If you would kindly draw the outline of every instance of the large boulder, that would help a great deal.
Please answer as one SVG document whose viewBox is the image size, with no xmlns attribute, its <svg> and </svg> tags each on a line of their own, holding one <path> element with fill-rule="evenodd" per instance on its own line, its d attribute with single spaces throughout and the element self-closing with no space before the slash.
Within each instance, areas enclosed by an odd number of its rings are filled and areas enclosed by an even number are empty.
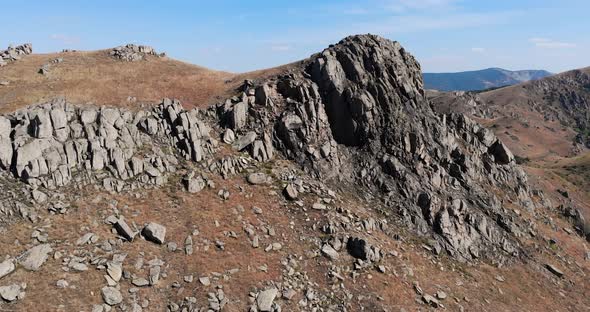
<svg viewBox="0 0 590 312">
<path fill-rule="evenodd" d="M 27 270 L 32 271 L 38 271 L 42 265 L 46 262 L 49 257 L 49 254 L 53 251 L 52 247 L 48 244 L 42 244 L 34 247 L 30 249 L 20 256 L 18 262 L 21 266 Z"/>
<path fill-rule="evenodd" d="M 165 240 L 166 231 L 166 227 L 163 226 L 159 224 L 152 222 L 150 223 L 149 223 L 144 227 L 142 231 L 142 235 L 148 240 L 158 244 L 163 244 Z"/>
</svg>

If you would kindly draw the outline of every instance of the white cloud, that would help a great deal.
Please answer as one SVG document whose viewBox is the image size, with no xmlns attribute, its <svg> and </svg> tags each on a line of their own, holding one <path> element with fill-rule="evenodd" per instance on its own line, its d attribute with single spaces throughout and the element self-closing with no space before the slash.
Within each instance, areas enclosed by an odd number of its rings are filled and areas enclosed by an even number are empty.
<svg viewBox="0 0 590 312">
<path fill-rule="evenodd" d="M 536 38 L 531 38 L 530 37 L 529 42 L 533 43 L 535 47 L 542 48 L 548 48 L 552 49 L 557 48 L 575 48 L 577 45 L 574 43 L 564 42 L 558 41 L 552 40 L 554 39 L 539 37 L 534 37 Z"/>
<path fill-rule="evenodd" d="M 471 51 L 477 53 L 483 53 L 485 52 L 485 48 L 478 47 L 475 47 L 471 48 Z"/>
<path fill-rule="evenodd" d="M 57 40 L 55 41 L 59 41 L 63 44 L 67 45 L 71 45 L 76 44 L 80 42 L 80 40 L 78 37 L 74 37 L 63 34 L 52 34 L 51 36 L 50 34 L 50 39 Z"/>
</svg>

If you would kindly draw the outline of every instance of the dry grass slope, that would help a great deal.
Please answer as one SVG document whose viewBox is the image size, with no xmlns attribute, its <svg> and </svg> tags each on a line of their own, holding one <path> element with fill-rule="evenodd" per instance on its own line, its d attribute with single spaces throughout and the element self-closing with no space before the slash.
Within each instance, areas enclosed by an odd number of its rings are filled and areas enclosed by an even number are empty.
<svg viewBox="0 0 590 312">
<path fill-rule="evenodd" d="M 212 70 L 164 57 L 164 58 L 148 55 L 144 61 L 132 62 L 121 61 L 109 56 L 109 50 L 88 52 L 74 52 L 43 54 L 33 54 L 25 57 L 21 60 L 0 68 L 0 81 L 8 81 L 9 85 L 0 87 L 0 113 L 12 112 L 25 106 L 45 101 L 60 96 L 66 97 L 71 102 L 83 104 L 92 103 L 137 109 L 141 103 L 154 103 L 166 97 L 179 99 L 186 108 L 205 107 L 225 98 L 241 85 L 244 79 L 258 79 L 283 72 L 295 64 L 248 73 L 236 74 Z M 43 75 L 39 73 L 39 68 L 57 58 L 62 58 L 63 62 L 50 64 L 49 74 Z M 136 101 L 129 102 L 127 97 L 135 97 Z"/>
</svg>

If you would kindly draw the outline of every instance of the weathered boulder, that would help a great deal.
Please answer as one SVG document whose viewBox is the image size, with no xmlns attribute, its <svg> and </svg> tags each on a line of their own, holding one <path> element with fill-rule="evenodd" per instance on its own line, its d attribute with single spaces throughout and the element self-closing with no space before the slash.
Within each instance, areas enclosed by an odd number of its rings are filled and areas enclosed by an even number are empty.
<svg viewBox="0 0 590 312">
<path fill-rule="evenodd" d="M 256 139 L 257 135 L 255 132 L 252 131 L 238 137 L 239 138 L 233 142 L 232 146 L 233 148 L 239 151 L 243 150 L 247 147 L 251 145 Z"/>
<path fill-rule="evenodd" d="M 115 228 L 118 234 L 120 235 L 128 241 L 133 241 L 134 238 L 137 233 L 133 230 L 131 228 L 125 221 L 121 216 L 114 225 Z"/>
<path fill-rule="evenodd" d="M 159 224 L 152 222 L 150 223 L 149 223 L 144 227 L 142 231 L 142 235 L 148 240 L 158 244 L 163 244 L 165 240 L 166 231 L 166 227 L 163 226 Z"/>
<path fill-rule="evenodd" d="M 262 172 L 258 172 L 256 173 L 252 173 L 248 175 L 247 179 L 248 183 L 255 185 L 267 183 L 268 179 L 269 179 L 268 175 Z"/>
<path fill-rule="evenodd" d="M 258 311 L 265 312 L 271 312 L 273 311 L 272 307 L 274 300 L 276 297 L 278 293 L 278 289 L 274 288 L 269 288 L 258 293 L 256 300 Z"/>
<path fill-rule="evenodd" d="M 106 286 L 101 289 L 101 291 L 102 297 L 105 303 L 111 306 L 117 305 L 123 301 L 123 298 L 121 293 L 117 288 L 113 287 Z"/>
<path fill-rule="evenodd" d="M 296 188 L 294 184 L 290 183 L 284 189 L 284 193 L 288 200 L 296 200 L 298 197 L 299 193 Z"/>
<path fill-rule="evenodd" d="M 0 279 L 7 275 L 11 273 L 15 270 L 15 266 L 13 261 L 11 258 L 0 263 Z"/>
<path fill-rule="evenodd" d="M 27 286 L 23 287 L 22 285 L 16 284 L 11 284 L 13 285 L 5 286 L 0 286 L 0 298 L 1 298 L 6 301 L 10 302 L 14 301 L 18 299 L 22 299 L 25 295 L 24 290 Z"/>
<path fill-rule="evenodd" d="M 18 258 L 18 262 L 21 266 L 27 270 L 32 271 L 38 271 L 43 264 L 48 260 L 49 254 L 53 251 L 52 247 L 48 244 L 42 244 L 34 247 L 30 249 L 24 253 Z"/>
</svg>

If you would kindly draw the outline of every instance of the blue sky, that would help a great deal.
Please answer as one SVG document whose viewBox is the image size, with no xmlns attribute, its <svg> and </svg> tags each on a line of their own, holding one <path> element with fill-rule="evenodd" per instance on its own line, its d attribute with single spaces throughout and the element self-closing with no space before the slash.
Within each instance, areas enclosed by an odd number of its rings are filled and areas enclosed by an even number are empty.
<svg viewBox="0 0 590 312">
<path fill-rule="evenodd" d="M 150 45 L 174 58 L 215 69 L 237 72 L 241 72 L 270 67 L 302 59 L 351 34 L 374 33 L 399 42 L 419 60 L 425 72 L 459 71 L 492 67 L 501 67 L 509 69 L 546 69 L 554 73 L 590 65 L 590 19 L 586 16 L 590 10 L 590 0 L 521 0 L 422 0 L 312 1 L 308 0 L 288 1 L 277 0 L 271 1 L 145 1 L 124 0 L 114 1 L 22 1 L 3 2 L 0 14 L 3 30 L 0 34 L 0 46 L 31 42 L 36 52 L 54 52 L 65 48 L 84 50 L 104 49 L 127 43 L 136 43 Z"/>
</svg>

